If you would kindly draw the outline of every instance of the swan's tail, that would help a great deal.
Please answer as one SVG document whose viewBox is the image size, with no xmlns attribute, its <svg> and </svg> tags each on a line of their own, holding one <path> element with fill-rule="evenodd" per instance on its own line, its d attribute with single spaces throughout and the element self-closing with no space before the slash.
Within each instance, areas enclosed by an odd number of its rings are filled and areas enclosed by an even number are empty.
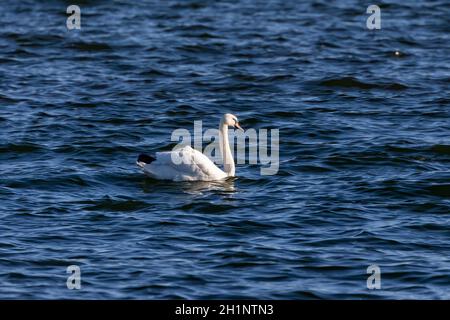
<svg viewBox="0 0 450 320">
<path fill-rule="evenodd" d="M 156 160 L 156 158 L 145 154 L 140 154 L 138 157 L 137 162 L 136 162 L 138 166 L 142 168 L 146 165 L 151 163 Z"/>
</svg>

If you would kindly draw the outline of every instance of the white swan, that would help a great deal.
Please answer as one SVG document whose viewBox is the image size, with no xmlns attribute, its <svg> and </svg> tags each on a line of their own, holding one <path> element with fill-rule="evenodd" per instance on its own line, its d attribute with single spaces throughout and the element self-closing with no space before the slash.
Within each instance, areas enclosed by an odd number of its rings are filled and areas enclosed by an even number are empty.
<svg viewBox="0 0 450 320">
<path fill-rule="evenodd" d="M 188 146 L 173 151 L 165 152 L 157 152 L 155 156 L 151 156 L 144 154 L 139 155 L 137 161 L 137 165 L 143 169 L 144 173 L 153 178 L 162 180 L 185 181 L 209 181 L 220 180 L 235 176 L 235 166 L 233 157 L 229 145 L 228 130 L 228 126 L 230 126 L 243 130 L 239 124 L 237 117 L 231 114 L 225 114 L 220 121 L 219 132 L 219 144 L 224 166 L 224 170 L 219 169 L 209 158 L 200 152 Z M 175 161 L 172 159 L 180 159 L 183 161 Z"/>
</svg>

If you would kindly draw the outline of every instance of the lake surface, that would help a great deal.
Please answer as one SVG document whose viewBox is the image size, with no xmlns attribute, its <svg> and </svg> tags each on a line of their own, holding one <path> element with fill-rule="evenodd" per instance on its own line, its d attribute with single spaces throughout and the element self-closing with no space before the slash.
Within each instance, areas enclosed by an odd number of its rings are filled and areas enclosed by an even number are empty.
<svg viewBox="0 0 450 320">
<path fill-rule="evenodd" d="M 446 1 L 382 1 L 380 30 L 367 30 L 367 3 L 360 1 L 251 1 L 74 1 L 81 7 L 81 30 L 66 29 L 68 1 L 7 1 L 0 4 L 0 299 L 119 299 L 226 298 L 297 299 L 450 299 L 450 3 Z M 224 112 L 237 114 L 244 128 L 280 129 L 280 167 L 277 175 L 260 176 L 260 164 L 237 165 L 237 179 L 214 183 L 181 183 L 157 181 L 145 177 L 134 163 L 138 154 L 172 149 L 171 133 L 179 127 L 192 131 L 194 120 L 203 120 L 203 129 L 216 128 Z M 69 290 L 66 285 L 68 265 L 81 267 L 81 290 Z M 381 271 L 381 290 L 367 289 L 368 266 L 377 264 Z"/>
</svg>

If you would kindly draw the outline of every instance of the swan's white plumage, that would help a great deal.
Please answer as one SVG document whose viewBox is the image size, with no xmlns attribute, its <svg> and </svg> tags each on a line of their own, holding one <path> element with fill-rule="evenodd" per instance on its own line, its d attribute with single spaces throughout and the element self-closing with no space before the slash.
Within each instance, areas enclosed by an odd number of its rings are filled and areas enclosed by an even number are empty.
<svg viewBox="0 0 450 320">
<path fill-rule="evenodd" d="M 148 164 L 141 162 L 137 163 L 143 170 L 146 174 L 155 179 L 179 181 L 211 181 L 224 179 L 228 177 L 226 173 L 220 169 L 205 155 L 189 146 L 187 146 L 174 151 L 164 152 L 157 152 L 155 156 L 156 160 Z M 174 161 L 172 160 L 177 157 L 183 161 Z M 179 153 L 174 156 L 173 153 Z"/>
</svg>

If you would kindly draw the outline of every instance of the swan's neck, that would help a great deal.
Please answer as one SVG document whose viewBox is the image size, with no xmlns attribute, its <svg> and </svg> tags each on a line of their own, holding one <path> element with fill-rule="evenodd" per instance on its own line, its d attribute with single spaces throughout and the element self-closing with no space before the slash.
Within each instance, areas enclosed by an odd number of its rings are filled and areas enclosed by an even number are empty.
<svg viewBox="0 0 450 320">
<path fill-rule="evenodd" d="M 231 151 L 229 143 L 228 132 L 228 126 L 221 121 L 220 123 L 219 132 L 219 136 L 220 150 L 222 155 L 223 161 L 224 171 L 227 175 L 232 177 L 235 176 L 235 165 L 233 157 Z"/>
</svg>

